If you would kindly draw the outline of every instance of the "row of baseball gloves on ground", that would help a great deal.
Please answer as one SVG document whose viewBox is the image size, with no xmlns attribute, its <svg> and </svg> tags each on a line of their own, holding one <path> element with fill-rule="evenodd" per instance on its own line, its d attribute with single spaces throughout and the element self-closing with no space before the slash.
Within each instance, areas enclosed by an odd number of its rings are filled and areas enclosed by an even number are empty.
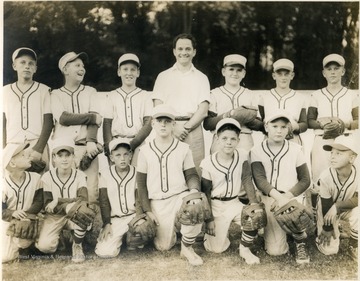
<svg viewBox="0 0 360 281">
<path fill-rule="evenodd" d="M 311 210 L 293 199 L 281 207 L 277 207 L 272 210 L 277 221 L 282 228 L 289 234 L 296 233 L 300 233 L 308 228 L 313 224 L 313 215 Z M 194 192 L 183 198 L 183 202 L 177 217 L 177 222 L 184 225 L 192 225 L 205 223 L 214 220 L 208 200 L 204 193 L 200 192 Z M 156 224 L 145 213 L 137 214 L 129 223 L 129 231 L 127 235 L 127 243 L 128 247 L 133 249 L 140 248 L 146 244 L 154 238 L 156 234 Z M 241 216 L 241 221 L 242 229 L 246 231 L 252 231 L 260 229 L 266 226 L 267 222 L 265 207 L 263 203 L 253 203 L 244 206 Z M 36 239 L 39 234 L 39 218 L 35 215 L 29 215 L 24 219 L 12 219 L 9 227 L 7 230 L 7 235 L 24 239 Z M 67 217 L 73 222 L 85 230 L 90 230 L 96 215 L 95 209 L 85 201 L 78 201 L 71 204 L 67 213 Z"/>
</svg>

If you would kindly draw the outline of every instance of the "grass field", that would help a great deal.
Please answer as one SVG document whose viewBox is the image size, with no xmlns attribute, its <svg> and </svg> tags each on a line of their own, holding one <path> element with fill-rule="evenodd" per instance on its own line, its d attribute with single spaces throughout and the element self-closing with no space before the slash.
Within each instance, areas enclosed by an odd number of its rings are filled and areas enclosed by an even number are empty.
<svg viewBox="0 0 360 281">
<path fill-rule="evenodd" d="M 310 264 L 298 266 L 294 261 L 292 242 L 290 244 L 290 251 L 287 255 L 276 257 L 270 257 L 263 249 L 263 239 L 259 236 L 253 249 L 261 259 L 261 264 L 249 266 L 238 256 L 238 250 L 240 235 L 238 226 L 232 225 L 229 233 L 232 243 L 228 250 L 221 254 L 209 253 L 205 251 L 201 242 L 197 242 L 194 247 L 204 260 L 204 265 L 199 267 L 191 267 L 185 260 L 180 258 L 180 243 L 176 244 L 174 248 L 167 252 L 157 252 L 151 244 L 141 250 L 133 251 L 128 251 L 124 244 L 118 257 L 113 259 L 99 259 L 94 253 L 94 247 L 96 232 L 86 238 L 84 250 L 88 260 L 78 265 L 71 262 L 71 246 L 64 250 L 60 250 L 53 255 L 35 256 L 25 256 L 20 261 L 2 265 L 2 280 L 7 281 L 46 280 L 98 280 L 102 281 L 113 280 L 144 280 L 148 281 L 155 280 L 358 280 L 358 263 L 351 260 L 346 254 L 348 243 L 346 238 L 341 240 L 339 254 L 332 256 L 325 256 L 318 252 L 314 242 L 314 237 L 309 237 L 309 248 L 311 260 Z"/>
</svg>

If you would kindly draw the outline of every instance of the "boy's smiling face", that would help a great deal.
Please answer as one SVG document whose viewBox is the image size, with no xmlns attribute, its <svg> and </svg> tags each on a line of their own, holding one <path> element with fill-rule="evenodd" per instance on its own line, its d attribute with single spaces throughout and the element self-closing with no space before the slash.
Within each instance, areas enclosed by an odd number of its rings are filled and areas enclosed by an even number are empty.
<svg viewBox="0 0 360 281">
<path fill-rule="evenodd" d="M 68 62 L 64 68 L 63 72 L 67 79 L 71 79 L 81 83 L 83 80 L 86 72 L 83 61 L 79 58 L 78 58 L 73 61 L 69 62 Z"/>
<path fill-rule="evenodd" d="M 135 63 L 128 62 L 121 65 L 119 67 L 117 72 L 122 81 L 122 84 L 128 86 L 134 86 L 138 77 L 140 76 L 140 71 L 137 65 L 133 64 Z"/>
<path fill-rule="evenodd" d="M 231 65 L 229 66 L 224 66 L 222 69 L 222 75 L 224 76 L 226 84 L 228 84 L 232 86 L 239 86 L 240 83 L 243 79 L 245 77 L 246 71 L 242 66 L 238 65 Z"/>
<path fill-rule="evenodd" d="M 219 150 L 225 154 L 232 154 L 236 148 L 239 142 L 239 137 L 237 133 L 233 130 L 225 130 L 217 134 L 217 137 L 219 146 Z"/>
</svg>

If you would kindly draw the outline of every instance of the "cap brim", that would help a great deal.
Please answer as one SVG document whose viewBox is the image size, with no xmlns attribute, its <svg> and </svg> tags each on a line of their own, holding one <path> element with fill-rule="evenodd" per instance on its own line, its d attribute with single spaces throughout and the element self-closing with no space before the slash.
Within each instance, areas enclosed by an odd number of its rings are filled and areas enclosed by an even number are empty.
<svg viewBox="0 0 360 281">
<path fill-rule="evenodd" d="M 334 148 L 340 151 L 342 151 L 353 150 L 349 148 L 340 144 L 333 144 L 331 145 L 324 145 L 323 148 L 325 151 L 330 151 Z"/>
<path fill-rule="evenodd" d="M 68 63 L 72 62 L 78 58 L 80 58 L 83 62 L 87 62 L 88 60 L 88 56 L 85 52 L 81 52 L 75 56 L 67 61 L 67 63 Z"/>
<path fill-rule="evenodd" d="M 20 56 L 27 55 L 31 57 L 36 61 L 37 61 L 37 57 L 35 53 L 33 51 L 25 49 L 21 49 L 23 50 L 20 50 L 15 58 L 16 59 L 20 57 Z"/>
<path fill-rule="evenodd" d="M 171 114 L 165 113 L 157 113 L 152 116 L 154 119 L 159 118 L 168 118 L 172 120 L 175 120 L 175 116 Z"/>
<path fill-rule="evenodd" d="M 52 154 L 57 154 L 59 151 L 64 150 L 65 150 L 71 153 L 72 154 L 74 154 L 74 148 L 69 146 L 63 145 L 65 146 L 61 146 L 54 148 L 52 152 L 54 153 Z"/>
<path fill-rule="evenodd" d="M 126 60 L 121 62 L 120 61 L 119 66 L 120 66 L 127 63 L 131 63 L 137 65 L 139 68 L 141 66 L 139 62 L 132 60 Z"/>
</svg>

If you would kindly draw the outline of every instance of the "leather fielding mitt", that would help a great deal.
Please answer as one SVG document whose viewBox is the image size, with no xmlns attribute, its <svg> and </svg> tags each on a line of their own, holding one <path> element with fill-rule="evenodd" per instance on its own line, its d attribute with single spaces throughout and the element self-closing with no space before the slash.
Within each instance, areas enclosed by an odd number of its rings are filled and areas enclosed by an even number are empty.
<svg viewBox="0 0 360 281">
<path fill-rule="evenodd" d="M 24 239 L 28 239 L 32 240 L 37 238 L 39 235 L 39 220 L 37 216 L 33 214 L 27 214 L 27 217 L 23 219 L 12 219 L 8 228 L 6 232 L 7 235 L 10 236 L 19 238 Z"/>
<path fill-rule="evenodd" d="M 241 215 L 241 225 L 243 230 L 246 231 L 252 231 L 260 229 L 266 226 L 267 224 L 267 218 L 264 203 L 253 203 L 243 207 Z"/>
<path fill-rule="evenodd" d="M 25 171 L 32 172 L 39 173 L 39 174 L 43 172 L 46 167 L 46 162 L 42 160 L 31 160 L 31 167 L 30 167 Z"/>
<path fill-rule="evenodd" d="M 154 222 L 145 214 L 140 214 L 142 215 L 137 215 L 128 223 L 129 229 L 128 234 L 127 232 L 126 240 L 128 248 L 131 249 L 142 248 L 146 243 L 150 241 L 155 237 L 156 233 L 156 226 Z"/>
<path fill-rule="evenodd" d="M 92 162 L 97 156 L 99 154 L 103 152 L 103 147 L 100 143 L 96 143 L 97 148 L 99 152 L 98 153 L 96 156 L 92 157 L 90 156 L 86 153 L 84 155 L 81 159 L 79 163 L 79 168 L 81 171 L 85 171 L 86 170 L 90 167 Z"/>
<path fill-rule="evenodd" d="M 73 205 L 68 212 L 66 216 L 73 222 L 84 230 L 89 230 L 91 227 L 96 215 L 96 213 L 94 209 L 90 208 L 88 202 L 82 201 L 78 201 L 73 204 Z"/>
<path fill-rule="evenodd" d="M 195 193 L 191 193 L 183 198 L 183 202 L 177 215 L 177 218 L 180 223 L 184 225 L 191 225 L 200 224 L 207 220 L 211 218 L 211 209 L 205 194 L 201 192 L 197 192 Z"/>
<path fill-rule="evenodd" d="M 240 124 L 246 124 L 250 122 L 254 121 L 257 115 L 257 108 L 253 106 L 239 106 L 239 107 L 234 109 L 231 111 L 227 113 L 225 117 L 228 117 L 236 119 Z"/>
<path fill-rule="evenodd" d="M 293 199 L 278 209 L 274 212 L 274 216 L 276 220 L 284 231 L 289 234 L 293 233 L 298 234 L 306 230 L 313 222 L 313 216 L 312 211 L 297 201 L 297 200 Z"/>
<path fill-rule="evenodd" d="M 328 123 L 324 124 L 323 128 L 324 132 L 323 136 L 321 137 L 324 139 L 334 139 L 339 136 L 343 134 L 345 130 L 345 126 L 344 122 L 340 119 L 335 117 L 332 117 Z"/>
</svg>

